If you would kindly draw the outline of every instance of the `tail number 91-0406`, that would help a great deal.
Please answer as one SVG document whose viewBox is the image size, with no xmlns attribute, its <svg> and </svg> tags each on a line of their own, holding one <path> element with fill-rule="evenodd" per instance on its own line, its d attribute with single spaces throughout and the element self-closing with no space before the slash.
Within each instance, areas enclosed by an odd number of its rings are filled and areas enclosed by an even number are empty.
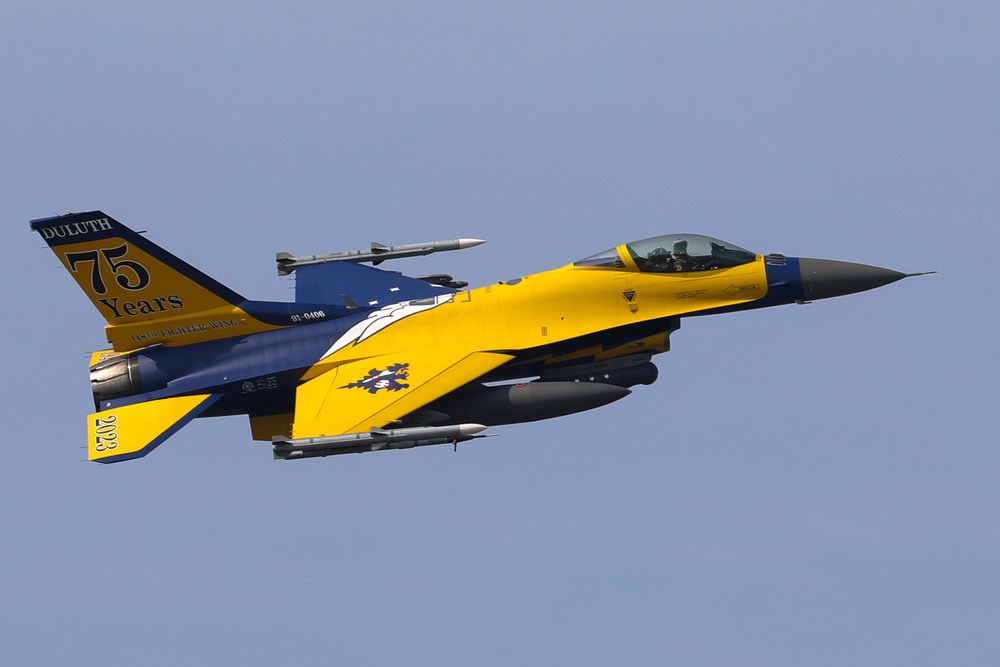
<svg viewBox="0 0 1000 667">
<path fill-rule="evenodd" d="M 94 419 L 95 435 L 95 448 L 97 452 L 102 452 L 115 449 L 118 445 L 117 441 L 118 437 L 117 430 L 117 416 L 112 414 L 104 418 L 98 417 Z"/>
</svg>

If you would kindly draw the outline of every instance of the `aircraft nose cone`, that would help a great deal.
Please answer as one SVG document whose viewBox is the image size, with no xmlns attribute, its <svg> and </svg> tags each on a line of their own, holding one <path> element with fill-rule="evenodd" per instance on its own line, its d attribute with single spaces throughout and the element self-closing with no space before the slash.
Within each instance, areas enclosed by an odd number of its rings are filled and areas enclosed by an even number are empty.
<svg viewBox="0 0 1000 667">
<path fill-rule="evenodd" d="M 902 279 L 906 274 L 892 270 L 868 265 L 832 260 L 801 258 L 799 263 L 805 300 L 813 300 L 845 295 L 877 288 Z"/>
</svg>

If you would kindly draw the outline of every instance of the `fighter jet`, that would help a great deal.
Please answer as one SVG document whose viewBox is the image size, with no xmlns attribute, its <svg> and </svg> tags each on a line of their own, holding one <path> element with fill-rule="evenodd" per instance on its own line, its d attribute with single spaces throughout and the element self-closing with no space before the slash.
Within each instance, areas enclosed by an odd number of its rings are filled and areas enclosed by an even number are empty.
<svg viewBox="0 0 1000 667">
<path fill-rule="evenodd" d="M 472 289 L 445 273 L 412 278 L 374 266 L 393 259 L 475 247 L 484 241 L 468 239 L 390 246 L 373 243 L 369 249 L 308 256 L 277 253 L 278 274 L 296 276 L 295 302 L 265 302 L 245 298 L 99 210 L 33 220 L 29 227 L 41 235 L 107 322 L 105 332 L 111 347 L 92 354 L 89 370 L 95 408 L 87 418 L 88 460 L 109 464 L 145 456 L 195 417 L 247 415 L 253 439 L 270 442 L 274 458 L 285 460 L 463 442 L 483 436 L 487 427 L 553 418 L 603 406 L 627 396 L 632 386 L 653 384 L 659 372 L 650 359 L 666 351 L 683 318 L 824 299 L 877 288 L 912 275 L 873 266 L 838 261 L 757 254 L 721 240 L 698 234 L 671 234 L 622 244 L 558 268 Z"/>
</svg>

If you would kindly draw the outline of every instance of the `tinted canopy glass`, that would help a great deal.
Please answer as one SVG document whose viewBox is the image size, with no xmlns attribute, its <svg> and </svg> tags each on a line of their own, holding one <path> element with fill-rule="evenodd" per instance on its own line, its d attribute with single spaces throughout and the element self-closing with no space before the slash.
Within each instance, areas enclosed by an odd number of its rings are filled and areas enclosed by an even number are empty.
<svg viewBox="0 0 1000 667">
<path fill-rule="evenodd" d="M 629 268 L 633 264 L 642 272 L 669 273 L 722 269 L 749 263 L 755 260 L 756 254 L 715 238 L 694 234 L 678 234 L 655 237 L 624 245 L 632 262 L 626 262 L 620 255 L 621 247 L 605 251 L 576 262 L 575 266 L 587 266 L 617 268 Z"/>
</svg>

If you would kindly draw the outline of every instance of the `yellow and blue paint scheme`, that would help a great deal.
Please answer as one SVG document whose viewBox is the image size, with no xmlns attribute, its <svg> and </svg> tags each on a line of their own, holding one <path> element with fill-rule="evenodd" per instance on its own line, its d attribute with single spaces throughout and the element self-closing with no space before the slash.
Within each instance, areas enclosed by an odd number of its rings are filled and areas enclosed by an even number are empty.
<svg viewBox="0 0 1000 667">
<path fill-rule="evenodd" d="M 144 456 L 193 418 L 246 413 L 255 439 L 322 439 L 403 425 L 413 429 L 456 421 L 452 414 L 483 414 L 484 422 L 503 423 L 566 414 L 621 398 L 632 383 L 649 381 L 649 357 L 669 349 L 669 337 L 683 317 L 805 301 L 831 265 L 777 255 L 763 256 L 696 233 L 663 236 L 620 245 L 563 267 L 473 289 L 460 289 L 350 262 L 319 263 L 298 267 L 295 303 L 249 301 L 102 212 L 94 211 L 31 221 L 31 228 L 42 236 L 105 319 L 110 350 L 95 353 L 90 365 L 96 412 L 89 416 L 88 451 L 90 460 L 108 463 Z M 511 389 L 490 393 L 481 383 L 529 377 L 554 378 L 530 400 L 550 400 L 542 409 L 525 410 Z M 859 280 L 857 270 L 840 268 L 838 294 L 899 280 L 904 275 L 879 268 Z M 578 386 L 580 379 L 617 385 L 603 397 Z M 595 370 L 618 369 L 602 375 L 594 380 Z M 621 374 L 639 366 L 643 372 Z M 834 295 L 820 289 L 818 298 Z M 815 275 L 804 277 L 804 265 Z"/>
</svg>

